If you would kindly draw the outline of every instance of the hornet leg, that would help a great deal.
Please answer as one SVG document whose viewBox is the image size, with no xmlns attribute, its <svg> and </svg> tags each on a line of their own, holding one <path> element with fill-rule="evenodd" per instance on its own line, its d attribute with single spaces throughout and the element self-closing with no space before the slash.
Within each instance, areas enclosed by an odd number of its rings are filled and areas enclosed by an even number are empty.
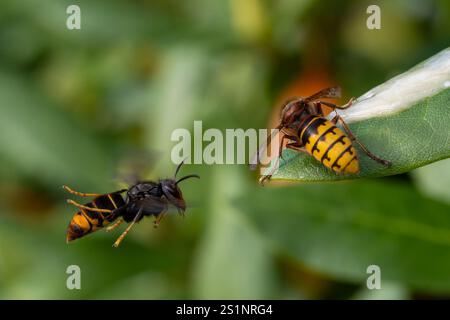
<svg viewBox="0 0 450 320">
<path fill-rule="evenodd" d="M 328 102 L 324 101 L 320 101 L 320 103 L 325 105 L 334 109 L 339 109 L 343 110 L 348 108 L 352 106 L 353 102 L 356 100 L 354 97 L 350 99 L 345 105 L 339 106 L 335 104 Z"/>
<path fill-rule="evenodd" d="M 391 162 L 387 160 L 382 159 L 378 157 L 371 152 L 355 137 L 346 123 L 342 118 L 340 115 L 336 115 L 331 121 L 335 124 L 339 121 L 342 125 L 347 134 L 350 139 L 350 140 L 355 142 L 359 145 L 366 155 L 375 161 L 387 167 L 391 166 Z"/>
<path fill-rule="evenodd" d="M 157 228 L 162 220 L 165 216 L 167 212 L 166 210 L 165 210 L 161 212 L 157 217 L 154 222 L 154 227 Z"/>
<path fill-rule="evenodd" d="M 120 244 L 131 229 L 139 218 L 141 217 L 142 212 L 142 208 L 141 208 L 136 215 L 131 223 L 126 229 L 119 237 L 115 242 L 112 246 L 117 248 Z"/>
<path fill-rule="evenodd" d="M 123 223 L 124 220 L 121 217 L 111 225 L 106 227 L 106 231 L 109 232 L 113 230 Z"/>
<path fill-rule="evenodd" d="M 111 213 L 114 210 L 104 209 L 90 207 L 83 205 L 80 204 L 70 199 L 68 199 L 67 202 L 68 203 L 73 205 L 81 209 L 82 209 L 95 212 Z"/>
<path fill-rule="evenodd" d="M 290 143 L 286 145 L 286 148 L 294 150 L 299 152 L 303 152 L 309 154 L 305 148 L 304 148 L 302 144 L 296 143 Z"/>
<path fill-rule="evenodd" d="M 260 185 L 264 185 L 264 183 L 266 180 L 270 180 L 272 176 L 278 168 L 279 164 L 279 160 L 280 158 L 284 160 L 282 155 L 283 147 L 284 140 L 288 139 L 289 140 L 293 140 L 298 142 L 296 142 L 299 146 L 300 144 L 301 143 L 297 141 L 299 139 L 295 136 L 291 135 L 284 135 L 281 140 L 280 146 L 277 159 L 275 164 L 272 170 L 269 174 L 269 175 L 262 176 L 259 180 Z"/>
<path fill-rule="evenodd" d="M 63 185 L 63 189 L 64 189 L 70 193 L 74 194 L 78 196 L 85 197 L 94 197 L 101 196 L 101 194 L 91 193 L 84 193 L 76 191 L 65 185 Z"/>
</svg>

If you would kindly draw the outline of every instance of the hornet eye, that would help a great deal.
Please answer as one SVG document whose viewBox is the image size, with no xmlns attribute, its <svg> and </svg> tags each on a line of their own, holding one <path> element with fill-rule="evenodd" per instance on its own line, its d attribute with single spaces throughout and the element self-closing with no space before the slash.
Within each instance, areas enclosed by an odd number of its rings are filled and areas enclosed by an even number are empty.
<svg viewBox="0 0 450 320">
<path fill-rule="evenodd" d="M 178 197 L 180 196 L 180 193 L 178 189 L 174 188 L 175 189 L 171 189 L 170 192 L 173 196 Z"/>
</svg>

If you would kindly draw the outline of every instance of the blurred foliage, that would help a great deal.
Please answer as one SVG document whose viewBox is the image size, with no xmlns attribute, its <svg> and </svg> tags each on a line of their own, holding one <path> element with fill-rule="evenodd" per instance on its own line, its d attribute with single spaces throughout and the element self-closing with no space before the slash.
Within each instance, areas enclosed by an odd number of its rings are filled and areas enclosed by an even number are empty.
<svg viewBox="0 0 450 320">
<path fill-rule="evenodd" d="M 363 181 L 350 183 L 339 183 L 324 185 L 307 185 L 272 189 L 268 188 L 245 197 L 239 203 L 263 233 L 270 235 L 271 242 L 280 247 L 281 252 L 302 261 L 316 270 L 338 278 L 361 283 L 367 278 L 366 267 L 375 263 L 381 268 L 384 280 L 399 281 L 414 288 L 430 291 L 450 292 L 450 251 L 446 250 L 450 242 L 450 217 L 447 205 L 426 198 L 400 182 L 387 184 L 376 182 Z M 270 214 L 275 206 L 281 209 L 275 218 Z M 332 206 L 336 210 L 328 210 Z M 375 195 L 385 195 L 380 198 Z M 326 202 L 322 201 L 325 196 Z"/>
<path fill-rule="evenodd" d="M 424 294 L 439 297 L 450 292 L 449 267 L 449 189 L 437 188 L 432 179 L 448 166 L 423 168 L 416 173 L 374 181 L 294 186 L 262 189 L 256 184 L 256 176 L 244 166 L 185 166 L 183 173 L 199 173 L 203 179 L 184 183 L 182 192 L 190 205 L 185 220 L 171 214 L 156 231 L 148 219 L 137 225 L 117 251 L 110 246 L 120 232 L 98 232 L 68 245 L 64 242 L 66 227 L 75 210 L 66 204 L 62 183 L 86 192 L 108 192 L 118 188 L 116 180 L 120 162 L 135 150 L 155 154 L 150 178 L 172 176 L 175 165 L 170 162 L 171 132 L 180 127 L 192 130 L 193 120 L 203 120 L 203 128 L 264 128 L 272 114 L 278 114 L 278 104 L 291 95 L 304 95 L 328 85 L 339 84 L 344 88 L 344 100 L 360 94 L 448 46 L 450 31 L 450 7 L 448 1 L 375 1 L 382 9 L 382 30 L 368 31 L 365 24 L 368 1 L 279 0 L 219 1 L 197 0 L 185 2 L 171 0 L 61 1 L 2 0 L 0 10 L 0 299 L 68 298 L 140 298 L 267 298 L 288 299 L 311 298 L 406 298 Z M 386 284 L 378 293 L 364 291 L 366 263 L 381 265 Z M 66 6 L 78 3 L 82 12 L 82 30 L 66 30 Z M 65 269 L 75 263 L 82 269 L 82 290 L 67 290 Z"/>
</svg>

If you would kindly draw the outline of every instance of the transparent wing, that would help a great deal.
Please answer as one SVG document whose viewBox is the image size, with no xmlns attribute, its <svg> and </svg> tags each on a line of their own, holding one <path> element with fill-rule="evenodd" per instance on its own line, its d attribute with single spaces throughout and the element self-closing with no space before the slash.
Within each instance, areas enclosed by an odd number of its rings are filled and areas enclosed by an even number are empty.
<svg viewBox="0 0 450 320">
<path fill-rule="evenodd" d="M 138 199 L 135 203 L 136 207 L 141 208 L 143 213 L 148 215 L 153 214 L 158 214 L 167 209 L 168 205 L 166 200 L 162 198 L 154 196 L 147 196 L 146 198 L 139 200 Z"/>
<path fill-rule="evenodd" d="M 310 102 L 308 101 L 313 101 L 322 98 L 340 98 L 341 96 L 341 88 L 338 86 L 334 86 L 336 87 L 331 87 L 321 90 L 318 92 L 306 98 L 305 101 Z"/>
<path fill-rule="evenodd" d="M 141 180 L 150 173 L 155 166 L 155 164 L 160 157 L 160 153 L 143 151 L 131 150 L 124 150 L 122 154 L 123 155 L 119 155 L 119 160 L 116 167 L 117 167 L 116 178 L 115 177 L 116 182 L 123 183 L 129 186 L 134 184 Z"/>
<path fill-rule="evenodd" d="M 277 127 L 275 131 L 272 131 L 271 135 L 268 136 L 267 141 L 264 141 L 259 147 L 255 153 L 252 157 L 249 165 L 250 169 L 251 170 L 255 170 L 260 162 L 263 152 L 265 152 L 267 148 L 270 144 L 272 140 L 279 132 L 279 127 Z"/>
</svg>

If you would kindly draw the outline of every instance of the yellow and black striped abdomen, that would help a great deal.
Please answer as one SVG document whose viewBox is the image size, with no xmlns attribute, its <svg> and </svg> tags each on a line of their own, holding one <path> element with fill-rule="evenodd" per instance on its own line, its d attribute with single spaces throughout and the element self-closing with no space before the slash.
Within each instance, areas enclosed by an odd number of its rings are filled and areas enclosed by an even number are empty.
<svg viewBox="0 0 450 320">
<path fill-rule="evenodd" d="M 80 211 L 76 212 L 71 221 L 68 227 L 66 241 L 69 242 L 88 234 L 100 229 L 104 227 L 119 217 L 116 214 L 92 211 L 85 209 L 80 209 Z M 114 210 L 125 205 L 125 202 L 120 194 L 121 193 L 110 193 L 112 194 L 107 194 L 96 197 L 93 201 L 85 204 L 87 207 L 103 209 Z"/>
<path fill-rule="evenodd" d="M 299 136 L 305 148 L 311 155 L 325 166 L 338 173 L 349 173 L 354 174 L 359 172 L 359 164 L 356 151 L 351 141 L 342 130 L 337 127 L 330 121 L 324 118 L 316 116 L 311 116 L 305 121 L 303 126 L 299 129 Z"/>
</svg>

